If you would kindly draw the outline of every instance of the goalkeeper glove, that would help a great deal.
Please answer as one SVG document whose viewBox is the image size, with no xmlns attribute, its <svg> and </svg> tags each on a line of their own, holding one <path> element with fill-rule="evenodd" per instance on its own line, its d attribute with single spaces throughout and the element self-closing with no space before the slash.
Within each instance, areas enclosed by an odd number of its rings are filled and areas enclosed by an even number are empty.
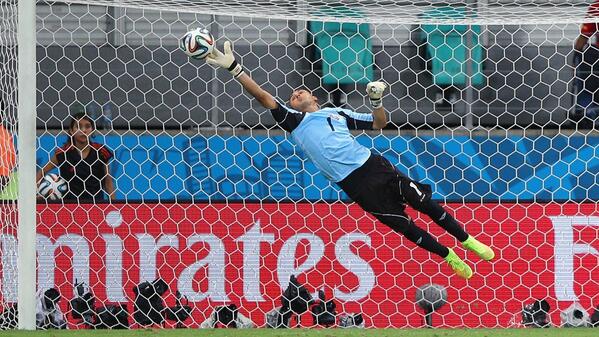
<svg viewBox="0 0 599 337">
<path fill-rule="evenodd" d="M 367 86 L 366 90 L 369 97 L 372 108 L 375 109 L 382 107 L 382 97 L 383 93 L 387 86 L 384 82 L 378 81 L 374 82 L 371 82 L 367 84 Z"/>
<path fill-rule="evenodd" d="M 221 67 L 227 69 L 236 79 L 244 73 L 243 67 L 236 61 L 232 51 L 231 42 L 227 40 L 224 44 L 224 54 L 219 50 L 215 47 L 212 52 L 207 57 L 205 61 L 211 65 Z"/>
</svg>

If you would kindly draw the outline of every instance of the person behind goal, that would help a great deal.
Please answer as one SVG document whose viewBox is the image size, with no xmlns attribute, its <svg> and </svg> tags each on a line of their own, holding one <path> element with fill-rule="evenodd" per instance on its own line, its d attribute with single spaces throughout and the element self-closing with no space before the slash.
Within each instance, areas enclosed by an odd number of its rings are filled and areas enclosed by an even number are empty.
<svg viewBox="0 0 599 337">
<path fill-rule="evenodd" d="M 453 216 L 444 210 L 438 203 L 431 199 L 432 192 L 430 186 L 412 180 L 402 173 L 383 156 L 373 153 L 355 140 L 349 130 L 376 130 L 384 128 L 387 123 L 387 116 L 382 103 L 382 97 L 387 85 L 382 82 L 370 82 L 367 86 L 367 91 L 373 110 L 370 114 L 357 113 L 351 110 L 336 108 L 321 108 L 316 97 L 305 89 L 298 89 L 293 92 L 287 105 L 264 90 L 248 75 L 236 60 L 232 51 L 231 42 L 227 41 L 224 45 L 224 53 L 216 48 L 207 57 L 205 61 L 211 65 L 227 69 L 249 94 L 256 98 L 262 106 L 270 110 L 277 124 L 291 134 L 293 140 L 326 178 L 335 183 L 355 202 L 393 230 L 400 233 L 420 247 L 443 258 L 457 275 L 465 279 L 471 278 L 474 271 L 453 250 L 441 244 L 426 231 L 417 226 L 405 211 L 406 204 L 430 217 L 435 223 L 443 228 L 460 241 L 465 248 L 472 251 L 484 260 L 493 260 L 495 253 L 490 247 L 478 241 L 466 232 Z"/>
<path fill-rule="evenodd" d="M 67 142 L 56 150 L 50 161 L 37 172 L 36 179 L 38 183 L 46 173 L 55 168 L 59 169 L 60 176 L 68 182 L 68 192 L 63 196 L 63 201 L 85 203 L 105 201 L 107 196 L 112 201 L 115 197 L 115 190 L 114 181 L 111 174 L 109 162 L 114 156 L 112 151 L 107 146 L 91 141 L 96 130 L 94 120 L 90 117 L 83 113 L 78 113 L 70 117 Z"/>
</svg>

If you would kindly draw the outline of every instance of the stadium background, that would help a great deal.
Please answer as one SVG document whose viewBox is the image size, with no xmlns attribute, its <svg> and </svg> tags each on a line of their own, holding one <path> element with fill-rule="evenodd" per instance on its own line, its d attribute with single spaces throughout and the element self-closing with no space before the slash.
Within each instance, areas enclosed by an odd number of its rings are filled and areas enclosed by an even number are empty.
<svg viewBox="0 0 599 337">
<path fill-rule="evenodd" d="M 589 311 L 599 303 L 598 236 L 599 137 L 594 130 L 581 130 L 567 118 L 573 102 L 568 88 L 573 75 L 570 56 L 579 25 L 544 26 L 540 25 L 488 26 L 484 71 L 489 84 L 473 90 L 473 101 L 467 103 L 476 124 L 488 127 L 473 131 L 449 131 L 445 128 L 462 124 L 465 105 L 448 113 L 435 112 L 431 94 L 432 81 L 415 43 L 420 38 L 416 25 L 379 25 L 373 38 L 377 69 L 384 69 L 384 80 L 393 83 L 394 98 L 385 103 L 394 124 L 382 133 L 359 135 L 359 141 L 379 151 L 415 178 L 434 185 L 435 199 L 448 203 L 470 230 L 502 251 L 494 265 L 474 264 L 480 277 L 467 284 L 450 276 L 441 263 L 408 245 L 355 207 L 333 202 L 346 197 L 321 177 L 274 125 L 270 115 L 241 93 L 240 86 L 223 73 L 197 63 L 191 63 L 175 48 L 185 26 L 161 31 L 168 21 L 211 22 L 222 36 L 235 41 L 235 50 L 257 81 L 284 98 L 303 81 L 315 89 L 320 83 L 302 48 L 304 32 L 299 22 L 236 18 L 114 8 L 98 6 L 38 5 L 38 165 L 42 165 L 65 139 L 61 128 L 76 104 L 99 115 L 107 103 L 112 109 L 109 130 L 99 131 L 96 140 L 115 150 L 114 172 L 119 203 L 91 205 L 39 205 L 38 244 L 46 259 L 38 274 L 44 285 L 57 285 L 65 296 L 70 296 L 72 279 L 88 280 L 102 301 L 127 301 L 132 298 L 131 287 L 142 278 L 163 277 L 173 286 L 192 285 L 187 294 L 196 296 L 194 318 L 200 323 L 213 306 L 227 302 L 212 281 L 220 279 L 228 300 L 239 301 L 255 322 L 263 323 L 264 313 L 278 304 L 280 261 L 287 261 L 287 272 L 315 265 L 301 277 L 314 290 L 325 285 L 349 293 L 358 291 L 373 274 L 377 281 L 364 297 L 343 301 L 343 311 L 365 311 L 370 327 L 420 327 L 421 317 L 412 301 L 416 286 L 430 281 L 447 285 L 452 302 L 439 313 L 443 327 L 517 327 L 522 304 L 541 297 L 550 299 L 553 323 L 559 322 L 559 311 L 577 300 Z M 256 240 L 274 240 L 272 244 L 260 241 L 259 248 L 266 251 L 263 269 L 259 273 L 264 302 L 248 300 L 242 284 L 243 244 L 253 234 Z M 14 256 L 3 255 L 3 297 L 10 302 L 15 294 Z M 370 264 L 352 269 L 339 261 L 336 247 L 343 247 Z M 220 262 L 221 256 L 210 254 L 212 246 L 221 247 L 227 264 L 220 275 L 206 264 Z M 14 245 L 14 228 L 3 226 L 2 247 Z M 362 93 L 350 94 L 350 105 L 367 111 Z M 584 247 L 590 254 L 555 258 L 576 246 Z M 418 219 L 445 243 L 453 240 L 423 219 Z M 117 255 L 108 252 L 120 246 L 123 273 L 108 274 L 106 270 L 118 270 Z M 194 261 L 198 272 L 184 279 L 181 274 Z M 111 296 L 107 289 L 122 286 L 125 291 Z M 292 257 L 284 253 L 294 247 Z M 321 256 L 313 249 L 322 246 Z"/>
<path fill-rule="evenodd" d="M 204 15 L 173 12 L 115 8 L 96 6 L 57 6 L 38 5 L 38 87 L 43 98 L 38 107 L 38 128 L 61 128 L 60 122 L 68 116 L 70 104 L 77 103 L 85 105 L 93 101 L 100 105 L 110 102 L 114 105 L 113 127 L 117 129 L 192 128 L 217 125 L 244 128 L 269 126 L 273 124 L 272 117 L 241 93 L 241 87 L 227 77 L 227 73 L 217 72 L 199 62 L 190 62 L 183 53 L 171 52 L 186 29 L 182 22 L 202 22 L 214 26 L 216 39 L 224 37 L 235 42 L 235 52 L 256 80 L 281 97 L 287 98 L 292 89 L 304 84 L 313 89 L 321 87 L 317 68 L 312 69 L 305 47 L 308 32 L 302 23 L 283 20 Z M 579 32 L 578 24 L 550 25 L 489 25 L 480 43 L 485 47 L 484 73 L 488 76 L 487 85 L 474 89 L 474 100 L 468 104 L 481 125 L 511 127 L 516 125 L 527 128 L 563 124 L 573 103 L 567 87 L 573 76 L 573 69 L 569 67 L 573 40 Z M 393 95 L 398 98 L 385 103 L 393 121 L 399 126 L 420 127 L 425 121 L 428 127 L 460 124 L 460 113 L 448 114 L 433 111 L 432 96 L 432 80 L 422 57 L 422 42 L 417 25 L 394 25 L 378 24 L 373 28 L 372 41 L 375 56 L 375 78 L 380 78 L 383 68 L 385 81 L 393 84 Z M 350 96 L 350 106 L 366 109 L 361 90 Z M 543 15 L 551 8 L 526 8 L 531 17 Z M 586 5 L 569 8 L 569 15 L 585 15 Z M 455 111 L 464 111 L 467 107 L 461 106 Z"/>
<path fill-rule="evenodd" d="M 214 137 L 199 134 L 157 135 L 102 135 L 95 138 L 115 151 L 115 159 L 111 164 L 117 188 L 117 200 L 138 200 L 257 201 L 262 200 L 311 201 L 347 199 L 337 187 L 326 180 L 291 141 L 282 135 L 235 136 L 222 132 Z M 417 136 L 359 135 L 357 141 L 383 155 L 412 178 L 432 185 L 435 199 L 453 201 L 533 201 L 586 200 L 595 199 L 599 192 L 597 173 L 599 169 L 599 135 L 569 135 L 556 133 L 552 135 L 495 137 L 481 136 Z M 66 136 L 43 135 L 39 139 L 37 161 L 40 166 L 46 163 L 49 155 L 66 141 Z"/>
</svg>

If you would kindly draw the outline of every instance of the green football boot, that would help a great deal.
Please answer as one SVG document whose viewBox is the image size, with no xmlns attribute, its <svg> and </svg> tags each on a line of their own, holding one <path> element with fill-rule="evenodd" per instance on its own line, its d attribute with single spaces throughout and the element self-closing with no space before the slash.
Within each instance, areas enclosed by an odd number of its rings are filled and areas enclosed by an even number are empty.
<svg viewBox="0 0 599 337">
<path fill-rule="evenodd" d="M 449 247 L 449 254 L 445 259 L 454 272 L 459 276 L 465 279 L 469 279 L 473 276 L 473 272 L 469 265 L 465 262 Z"/>
<path fill-rule="evenodd" d="M 492 260 L 495 256 L 494 251 L 488 246 L 476 240 L 473 236 L 469 236 L 467 240 L 461 243 L 465 248 L 475 253 L 482 259 L 488 261 Z"/>
</svg>

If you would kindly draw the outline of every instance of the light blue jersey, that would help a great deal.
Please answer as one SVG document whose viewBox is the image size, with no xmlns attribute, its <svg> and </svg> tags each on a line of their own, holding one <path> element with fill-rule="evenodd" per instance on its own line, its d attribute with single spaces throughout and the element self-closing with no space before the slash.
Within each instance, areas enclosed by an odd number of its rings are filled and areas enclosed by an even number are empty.
<svg viewBox="0 0 599 337">
<path fill-rule="evenodd" d="M 372 129 L 373 115 L 369 114 L 357 113 L 347 109 L 333 108 L 324 108 L 318 111 L 309 113 L 302 113 L 287 107 L 279 102 L 279 107 L 271 111 L 277 122 L 286 130 L 290 132 L 294 141 L 326 178 L 334 182 L 339 182 L 345 178 L 352 172 L 363 165 L 370 156 L 370 150 L 357 142 L 351 133 L 349 129 Z"/>
</svg>

